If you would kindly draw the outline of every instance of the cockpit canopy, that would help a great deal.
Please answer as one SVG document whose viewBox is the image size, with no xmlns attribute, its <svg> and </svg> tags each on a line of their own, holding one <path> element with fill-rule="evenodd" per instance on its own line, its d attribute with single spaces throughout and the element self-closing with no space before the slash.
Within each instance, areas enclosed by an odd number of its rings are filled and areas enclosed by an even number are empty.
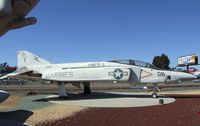
<svg viewBox="0 0 200 126">
<path fill-rule="evenodd" d="M 149 63 L 143 62 L 144 61 L 132 60 L 112 60 L 114 61 L 109 61 L 111 62 L 123 64 L 131 65 L 143 67 L 155 69 L 160 69 L 155 66 Z"/>
</svg>

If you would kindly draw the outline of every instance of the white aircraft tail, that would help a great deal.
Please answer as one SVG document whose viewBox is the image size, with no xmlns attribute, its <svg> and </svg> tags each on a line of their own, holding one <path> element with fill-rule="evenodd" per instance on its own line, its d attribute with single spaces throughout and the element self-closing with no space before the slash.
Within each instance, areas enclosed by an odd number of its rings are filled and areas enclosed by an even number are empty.
<svg viewBox="0 0 200 126">
<path fill-rule="evenodd" d="M 19 69 L 20 68 L 32 65 L 42 65 L 49 64 L 51 63 L 43 59 L 38 56 L 31 53 L 27 51 L 23 51 L 25 50 L 17 52 L 18 61 L 17 65 Z"/>
</svg>

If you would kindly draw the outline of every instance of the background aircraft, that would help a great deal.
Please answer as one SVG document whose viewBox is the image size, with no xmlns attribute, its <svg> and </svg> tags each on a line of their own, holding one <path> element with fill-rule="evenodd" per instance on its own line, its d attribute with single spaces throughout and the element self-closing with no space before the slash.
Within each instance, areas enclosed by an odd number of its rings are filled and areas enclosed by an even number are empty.
<svg viewBox="0 0 200 126">
<path fill-rule="evenodd" d="M 53 64 L 27 51 L 20 51 L 17 53 L 18 57 L 18 69 L 14 72 L 4 76 L 1 78 L 15 78 L 29 80 L 43 80 L 52 82 L 57 83 L 58 87 L 58 95 L 62 97 L 66 97 L 67 96 L 64 84 L 72 83 L 73 86 L 79 87 L 82 83 L 84 86 L 84 93 L 88 94 L 91 92 L 90 85 L 91 82 L 104 81 L 123 82 L 127 82 L 132 85 L 139 84 L 153 84 L 154 86 L 153 90 L 152 97 L 157 98 L 157 92 L 159 92 L 158 83 L 163 83 L 174 82 L 197 79 L 197 76 L 190 74 L 181 72 L 162 70 L 158 69 L 154 66 L 148 63 L 143 62 L 134 60 L 123 60 L 119 61 L 119 60 L 114 61 L 102 62 L 93 62 L 75 63 L 57 64 Z"/>
<path fill-rule="evenodd" d="M 39 1 L 40 0 L 0 0 L 0 36 L 4 35 L 7 31 L 20 28 L 31 25 L 36 24 L 37 21 L 35 17 L 32 17 L 26 18 L 26 16 L 33 8 Z"/>
<path fill-rule="evenodd" d="M 200 71 L 197 69 L 193 67 L 190 67 L 188 71 L 188 72 L 192 74 L 200 77 Z"/>
</svg>

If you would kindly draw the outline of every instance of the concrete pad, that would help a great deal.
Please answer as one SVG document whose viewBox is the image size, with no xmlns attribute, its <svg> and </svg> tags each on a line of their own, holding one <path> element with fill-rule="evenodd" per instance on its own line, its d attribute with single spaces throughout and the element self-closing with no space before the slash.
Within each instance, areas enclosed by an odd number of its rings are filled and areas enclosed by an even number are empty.
<svg viewBox="0 0 200 126">
<path fill-rule="evenodd" d="M 67 99 L 63 100 L 55 99 L 59 97 L 55 95 L 53 96 L 49 96 L 49 102 L 59 104 L 71 106 L 88 107 L 92 107 L 115 108 L 134 107 L 142 107 L 149 106 L 160 105 L 158 100 L 162 98 L 164 100 L 164 104 L 168 104 L 176 101 L 175 100 L 174 98 L 164 98 L 164 97 L 153 99 L 155 98 L 151 98 L 151 96 L 142 94 L 140 93 L 124 93 L 110 92 L 108 93 L 98 93 L 96 94 L 94 93 L 90 95 L 79 94 L 71 96 Z M 103 97 L 100 97 L 101 96 Z"/>
</svg>

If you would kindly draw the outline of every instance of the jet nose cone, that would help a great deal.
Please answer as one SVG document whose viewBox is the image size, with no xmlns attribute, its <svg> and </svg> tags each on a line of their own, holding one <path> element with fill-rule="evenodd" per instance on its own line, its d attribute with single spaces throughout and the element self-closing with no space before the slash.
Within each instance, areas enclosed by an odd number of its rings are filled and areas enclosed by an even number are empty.
<svg viewBox="0 0 200 126">
<path fill-rule="evenodd" d="M 198 78 L 198 76 L 187 73 L 179 73 L 179 79 L 182 80 L 186 80 L 184 81 L 190 80 L 194 80 Z"/>
<path fill-rule="evenodd" d="M 0 103 L 7 99 L 10 95 L 8 92 L 0 90 Z"/>
</svg>

